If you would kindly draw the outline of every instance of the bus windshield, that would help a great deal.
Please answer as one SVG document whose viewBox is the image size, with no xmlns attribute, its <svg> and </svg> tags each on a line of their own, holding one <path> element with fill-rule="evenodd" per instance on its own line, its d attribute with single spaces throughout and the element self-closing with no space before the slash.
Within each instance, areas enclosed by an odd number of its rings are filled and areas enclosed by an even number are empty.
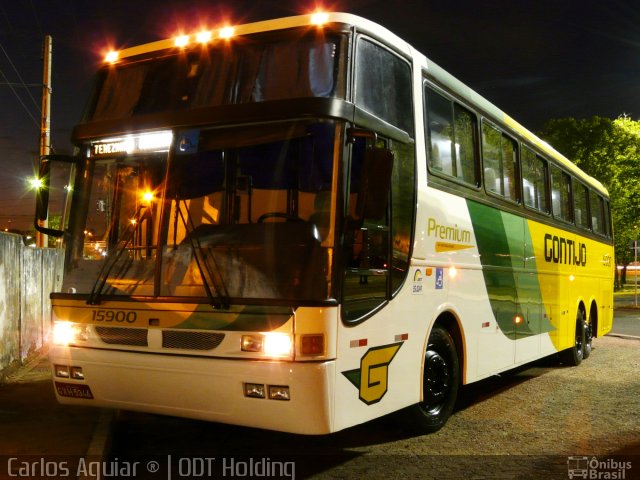
<svg viewBox="0 0 640 480">
<path fill-rule="evenodd" d="M 344 98 L 345 91 L 343 50 L 345 42 L 343 37 L 336 34 L 296 34 L 295 41 L 290 38 L 291 34 L 280 33 L 258 38 L 247 37 L 241 42 L 224 42 L 212 45 L 205 49 L 180 52 L 150 61 L 146 59 L 120 65 L 110 65 L 101 71 L 93 106 L 86 121 L 119 120 L 135 116 L 235 104 L 243 104 L 294 98 L 323 97 Z"/>
<path fill-rule="evenodd" d="M 334 172 L 338 156 L 334 150 L 340 126 L 333 121 L 303 121 L 180 132 L 175 132 L 173 154 L 135 155 L 96 160 L 90 167 L 90 188 L 84 187 L 88 209 L 85 226 L 75 234 L 83 240 L 82 258 L 75 258 L 65 280 L 68 288 L 97 297 L 115 295 L 206 297 L 217 307 L 250 300 L 321 301 L 332 298 L 330 260 L 334 243 L 335 196 Z"/>
</svg>

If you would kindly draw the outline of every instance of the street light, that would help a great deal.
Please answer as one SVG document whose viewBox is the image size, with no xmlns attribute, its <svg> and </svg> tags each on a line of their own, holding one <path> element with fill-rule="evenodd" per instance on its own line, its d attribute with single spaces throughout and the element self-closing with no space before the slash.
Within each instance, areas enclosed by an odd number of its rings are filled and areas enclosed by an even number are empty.
<svg viewBox="0 0 640 480">
<path fill-rule="evenodd" d="M 28 180 L 29 185 L 32 189 L 36 190 L 40 190 L 44 185 L 44 184 L 43 180 L 37 177 L 33 177 Z"/>
</svg>

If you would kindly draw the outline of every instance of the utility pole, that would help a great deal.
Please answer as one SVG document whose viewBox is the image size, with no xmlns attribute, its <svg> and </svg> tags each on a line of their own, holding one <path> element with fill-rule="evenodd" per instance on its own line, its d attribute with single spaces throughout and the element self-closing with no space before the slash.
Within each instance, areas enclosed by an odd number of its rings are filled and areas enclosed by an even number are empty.
<svg viewBox="0 0 640 480">
<path fill-rule="evenodd" d="M 52 41 L 52 37 L 49 35 L 44 36 L 43 51 L 43 79 L 42 90 L 40 144 L 39 153 L 41 157 L 50 154 L 50 106 L 52 89 L 51 88 Z M 36 243 L 38 247 L 44 247 L 47 243 L 47 236 L 40 232 L 36 232 Z M 40 226 L 47 227 L 47 220 L 44 220 Z"/>
<path fill-rule="evenodd" d="M 634 306 L 638 308 L 638 239 L 636 238 L 632 243 L 634 250 Z"/>
</svg>

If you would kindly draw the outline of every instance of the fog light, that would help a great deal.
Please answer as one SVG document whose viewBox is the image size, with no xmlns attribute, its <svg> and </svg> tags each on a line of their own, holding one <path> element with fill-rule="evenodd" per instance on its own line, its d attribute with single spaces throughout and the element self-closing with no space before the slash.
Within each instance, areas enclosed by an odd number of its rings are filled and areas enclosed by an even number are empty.
<svg viewBox="0 0 640 480">
<path fill-rule="evenodd" d="M 69 367 L 64 365 L 54 365 L 54 372 L 56 377 L 65 378 L 69 378 L 70 376 Z"/>
<path fill-rule="evenodd" d="M 301 353 L 304 355 L 320 355 L 324 354 L 324 336 L 321 334 L 314 334 L 312 335 L 302 335 L 301 340 Z"/>
<path fill-rule="evenodd" d="M 83 367 L 72 367 L 74 366 L 70 367 L 70 377 L 73 379 L 80 380 L 84 380 L 85 378 L 82 368 Z"/>
<path fill-rule="evenodd" d="M 288 386 L 281 386 L 269 385 L 268 390 L 269 388 L 269 399 L 280 400 L 286 400 L 286 401 L 290 400 L 290 392 Z"/>
<path fill-rule="evenodd" d="M 264 337 L 261 335 L 243 335 L 241 338 L 241 350 L 248 352 L 260 352 L 263 350 L 264 342 Z"/>
<path fill-rule="evenodd" d="M 261 384 L 249 383 L 244 383 L 244 394 L 246 397 L 259 398 L 265 398 L 265 385 Z"/>
</svg>

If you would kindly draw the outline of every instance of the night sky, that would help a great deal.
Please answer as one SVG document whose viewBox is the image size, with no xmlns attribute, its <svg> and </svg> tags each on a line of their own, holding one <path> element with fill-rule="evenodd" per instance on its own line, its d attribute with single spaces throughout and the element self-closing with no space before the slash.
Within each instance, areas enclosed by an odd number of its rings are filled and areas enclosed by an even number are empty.
<svg viewBox="0 0 640 480">
<path fill-rule="evenodd" d="M 71 153 L 69 138 L 74 124 L 79 120 L 91 89 L 92 75 L 109 47 L 121 48 L 173 36 L 180 28 L 193 32 L 206 25 L 219 26 L 224 19 L 235 24 L 310 12 L 319 4 L 331 10 L 356 13 L 388 28 L 531 130 L 536 131 L 550 118 L 602 116 L 613 117 L 625 113 L 636 119 L 640 118 L 640 1 L 544 0 L 422 0 L 388 1 L 370 0 L 340 1 L 333 3 L 292 2 L 287 0 L 261 1 L 107 0 L 0 0 L 0 228 L 27 228 L 32 220 L 34 206 L 33 193 L 27 190 L 25 179 L 32 175 L 38 149 L 42 70 L 41 53 L 43 35 L 50 34 L 53 38 L 52 144 L 57 153 Z"/>
</svg>

